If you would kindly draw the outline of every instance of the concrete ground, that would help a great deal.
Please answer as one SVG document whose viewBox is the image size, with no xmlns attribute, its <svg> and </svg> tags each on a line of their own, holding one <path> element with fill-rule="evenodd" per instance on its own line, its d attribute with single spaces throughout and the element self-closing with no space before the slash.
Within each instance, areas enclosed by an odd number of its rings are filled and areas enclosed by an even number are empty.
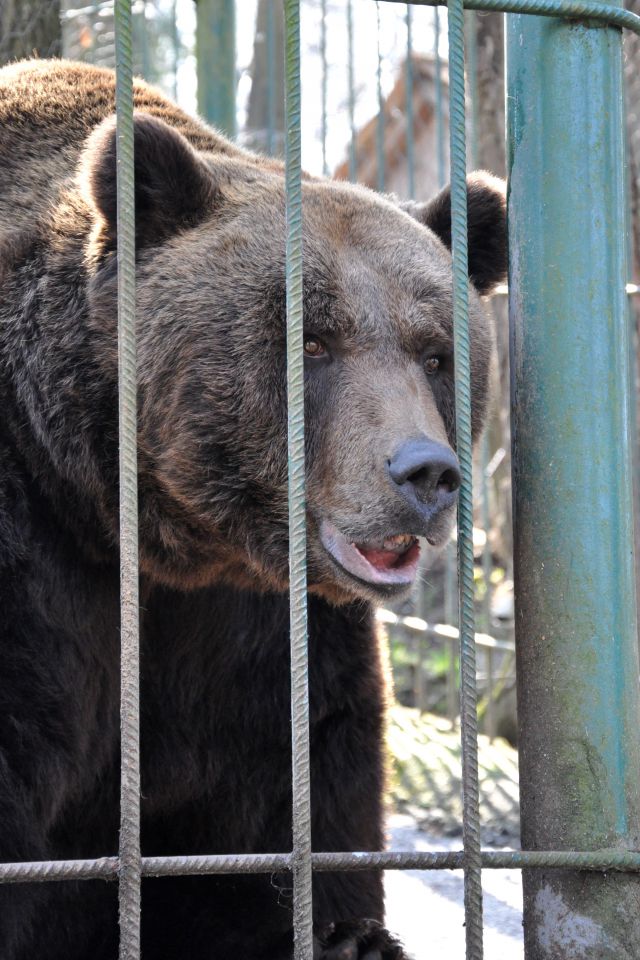
<svg viewBox="0 0 640 960">
<path fill-rule="evenodd" d="M 385 877 L 387 912 L 387 927 L 401 938 L 413 960 L 465 960 L 464 932 L 463 881 L 462 871 L 387 871 Z M 522 898 L 520 870 L 483 871 L 484 911 L 484 938 L 485 960 L 523 960 L 522 926 Z M 389 847 L 395 850 L 456 850 L 461 848 L 461 840 L 429 834 L 418 828 L 414 819 L 406 814 L 394 814 L 389 820 Z"/>
</svg>

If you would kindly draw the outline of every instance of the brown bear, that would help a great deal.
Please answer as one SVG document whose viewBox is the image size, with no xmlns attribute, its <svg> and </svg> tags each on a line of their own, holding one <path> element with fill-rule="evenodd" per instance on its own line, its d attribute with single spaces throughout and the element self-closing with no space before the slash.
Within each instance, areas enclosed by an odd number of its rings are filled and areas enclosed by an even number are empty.
<svg viewBox="0 0 640 960">
<path fill-rule="evenodd" d="M 144 855 L 287 851 L 291 846 L 291 805 L 287 556 L 285 316 L 285 198 L 282 165 L 244 152 L 140 81 L 135 83 L 135 149 L 141 597 L 142 845 Z M 63 61 L 30 61 L 0 70 L 0 649 L 0 861 L 100 857 L 117 851 L 119 760 L 119 630 L 115 160 L 113 73 Z M 372 603 L 406 595 L 415 578 L 421 544 L 442 545 L 453 525 L 459 476 L 455 448 L 449 193 L 445 190 L 432 203 L 407 205 L 356 186 L 308 177 L 303 185 L 305 366 L 313 845 L 316 851 L 382 849 L 384 672 L 372 620 Z M 142 952 L 146 960 L 287 960 L 292 951 L 290 875 L 146 879 L 142 891 Z M 0 960 L 116 960 L 118 931 L 116 887 L 100 880 L 0 888 Z M 381 876 L 374 872 L 347 872 L 314 877 L 315 956 L 386 960 L 403 957 L 402 947 L 384 930 Z M 502 184 L 479 174 L 469 180 L 473 428 L 478 435 L 486 406 L 491 335 L 479 298 L 505 275 L 505 214 Z"/>
</svg>

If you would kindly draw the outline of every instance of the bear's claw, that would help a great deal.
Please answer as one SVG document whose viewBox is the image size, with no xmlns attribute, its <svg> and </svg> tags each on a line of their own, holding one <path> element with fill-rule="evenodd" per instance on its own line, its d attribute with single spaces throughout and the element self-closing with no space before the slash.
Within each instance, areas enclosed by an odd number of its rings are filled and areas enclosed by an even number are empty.
<svg viewBox="0 0 640 960">
<path fill-rule="evenodd" d="M 410 960 L 404 952 L 401 944 L 379 923 L 373 920 L 361 920 L 340 922 L 329 926 L 317 932 L 314 942 L 314 960 Z"/>
</svg>

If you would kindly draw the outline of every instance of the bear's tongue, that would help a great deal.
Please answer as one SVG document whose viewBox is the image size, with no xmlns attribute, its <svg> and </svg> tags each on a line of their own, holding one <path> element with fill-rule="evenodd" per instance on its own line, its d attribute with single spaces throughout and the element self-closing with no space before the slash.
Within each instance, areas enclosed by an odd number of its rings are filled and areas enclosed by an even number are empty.
<svg viewBox="0 0 640 960">
<path fill-rule="evenodd" d="M 375 569 L 382 571 L 400 568 L 415 558 L 411 554 L 418 546 L 416 538 L 404 534 L 387 538 L 381 545 L 371 546 L 357 543 L 353 544 L 362 555 Z"/>
<path fill-rule="evenodd" d="M 354 542 L 343 534 L 334 524 L 327 520 L 323 520 L 320 525 L 320 538 L 324 547 L 333 558 L 344 570 L 363 581 L 375 585 L 404 588 L 412 584 L 417 573 L 420 550 L 420 545 L 416 537 L 406 534 L 391 536 L 379 541 Z"/>
</svg>

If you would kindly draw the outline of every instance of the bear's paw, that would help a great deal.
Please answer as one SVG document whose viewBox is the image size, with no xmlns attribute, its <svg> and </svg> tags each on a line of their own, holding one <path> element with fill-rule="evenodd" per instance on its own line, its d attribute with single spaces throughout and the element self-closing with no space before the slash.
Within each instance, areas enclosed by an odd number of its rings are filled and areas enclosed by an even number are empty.
<svg viewBox="0 0 640 960">
<path fill-rule="evenodd" d="M 314 942 L 314 960 L 411 960 L 405 953 L 401 944 L 376 920 L 363 919 L 354 921 L 345 921 L 330 925 L 317 933 Z"/>
</svg>

